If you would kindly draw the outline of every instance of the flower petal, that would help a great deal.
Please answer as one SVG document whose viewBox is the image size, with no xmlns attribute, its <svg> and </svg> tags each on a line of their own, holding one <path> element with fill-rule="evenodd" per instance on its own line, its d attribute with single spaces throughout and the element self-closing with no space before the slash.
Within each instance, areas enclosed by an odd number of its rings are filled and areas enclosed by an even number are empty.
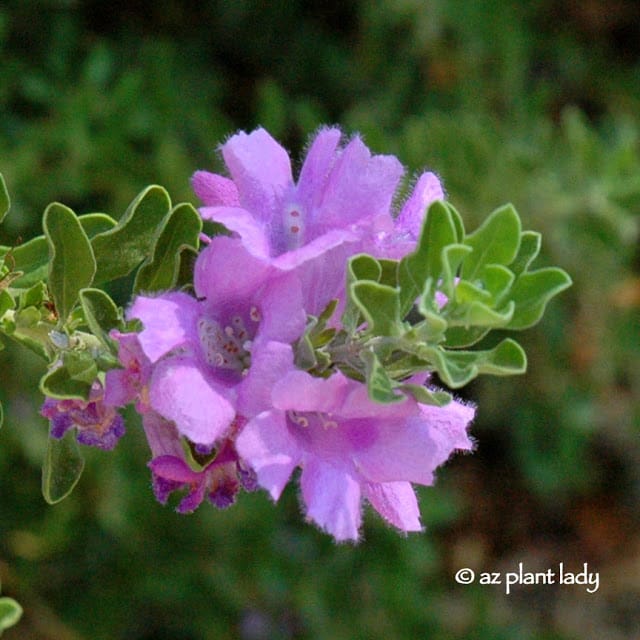
<svg viewBox="0 0 640 640">
<path fill-rule="evenodd" d="M 248 134 L 241 132 L 230 138 L 222 147 L 223 158 L 238 189 L 239 197 L 242 207 L 253 213 L 262 224 L 270 224 L 276 212 L 280 209 L 284 192 L 293 185 L 290 161 L 287 152 L 261 127 Z"/>
<path fill-rule="evenodd" d="M 421 531 L 420 515 L 415 492 L 409 482 L 367 483 L 362 484 L 363 494 L 379 514 L 391 524 L 403 531 Z"/>
<path fill-rule="evenodd" d="M 275 385 L 272 398 L 274 407 L 282 410 L 331 412 L 340 407 L 349 385 L 346 378 L 339 372 L 326 379 L 314 377 L 303 371 L 297 370 L 288 374 Z"/>
<path fill-rule="evenodd" d="M 377 421 L 370 419 L 367 428 L 369 432 L 368 442 L 364 436 L 365 425 L 358 423 L 352 427 L 354 442 L 367 444 L 367 446 L 354 450 L 352 456 L 356 467 L 367 480 L 374 482 L 406 481 L 429 485 L 433 482 L 433 471 L 443 461 L 438 455 L 438 448 L 431 435 L 428 423 L 420 418 L 413 418 L 394 421 L 388 419 Z"/>
<path fill-rule="evenodd" d="M 357 540 L 361 521 L 361 492 L 359 483 L 352 475 L 340 469 L 321 462 L 316 459 L 305 461 L 301 478 L 301 486 L 303 499 L 306 506 L 306 513 L 308 518 L 314 521 L 322 528 L 330 533 L 337 541 L 350 540 Z"/>
<path fill-rule="evenodd" d="M 176 292 L 153 297 L 137 296 L 127 314 L 127 319 L 137 318 L 142 321 L 144 328 L 138 335 L 138 339 L 143 351 L 151 362 L 155 362 L 161 357 L 173 349 L 186 344 L 197 342 L 197 332 L 196 321 L 199 310 L 199 302 L 184 293 Z"/>
<path fill-rule="evenodd" d="M 444 193 L 439 178 L 433 173 L 429 172 L 425 172 L 419 178 L 411 194 L 402 208 L 396 220 L 396 229 L 400 232 L 407 232 L 412 238 L 417 239 L 421 231 L 422 224 L 424 220 L 428 207 L 436 200 L 444 200 Z"/>
<path fill-rule="evenodd" d="M 419 415 L 395 421 L 384 419 L 377 423 L 373 419 L 368 427 L 375 432 L 375 437 L 371 437 L 369 446 L 353 453 L 354 462 L 361 472 L 369 481 L 378 482 L 408 481 L 426 485 L 432 484 L 434 470 L 448 459 L 455 450 L 469 448 L 473 445 L 465 432 L 473 416 L 473 409 L 459 402 L 453 401 L 443 407 L 419 405 Z"/>
<path fill-rule="evenodd" d="M 235 417 L 235 408 L 214 386 L 194 361 L 186 357 L 182 358 L 175 357 L 159 362 L 154 371 L 150 386 L 150 401 L 152 408 L 168 420 L 175 422 L 178 432 L 196 444 L 211 445 L 225 434 Z"/>
<path fill-rule="evenodd" d="M 290 345 L 278 342 L 269 342 L 262 346 L 254 342 L 251 359 L 251 366 L 245 379 L 241 384 L 238 393 L 238 411 L 247 419 L 272 408 L 271 397 L 273 386 L 285 375 L 294 369 L 293 360 L 293 352 Z"/>
<path fill-rule="evenodd" d="M 129 372 L 124 369 L 111 369 L 105 373 L 105 383 L 104 402 L 106 406 L 123 407 L 134 400 L 137 394 L 136 390 L 131 385 Z"/>
<path fill-rule="evenodd" d="M 239 199 L 237 187 L 233 181 L 220 175 L 211 173 L 207 171 L 196 171 L 191 178 L 191 185 L 197 197 L 202 201 L 205 206 L 212 207 L 220 206 L 235 207 L 239 206 Z"/>
<path fill-rule="evenodd" d="M 395 157 L 379 155 L 372 156 L 360 138 L 356 137 L 350 141 L 334 164 L 328 179 L 322 202 L 322 217 L 313 223 L 326 229 L 333 227 L 341 228 L 365 218 L 374 219 L 379 213 L 388 213 L 396 187 L 403 172 L 403 167 Z"/>
<path fill-rule="evenodd" d="M 146 437 L 153 457 L 168 455 L 179 457 L 183 455 L 182 445 L 180 441 L 180 437 L 176 430 L 175 425 L 153 411 L 148 411 L 142 415 L 142 422 Z"/>
<path fill-rule="evenodd" d="M 216 236 L 212 241 L 200 254 L 196 262 L 194 277 L 194 284 L 197 295 L 207 298 L 207 306 L 214 306 L 223 305 L 232 300 L 242 300 L 252 296 L 264 281 L 271 268 L 267 262 L 256 257 L 250 253 L 240 240 L 222 236 Z"/>
<path fill-rule="evenodd" d="M 262 225 L 255 218 L 251 213 L 244 209 L 239 207 L 215 206 L 217 207 L 203 207 L 199 209 L 200 214 L 203 219 L 217 222 L 223 225 L 230 231 L 238 234 L 249 252 L 253 255 L 260 257 L 266 257 L 270 256 L 269 240 Z"/>
<path fill-rule="evenodd" d="M 438 456 L 441 461 L 440 464 L 448 459 L 452 451 L 459 450 L 469 451 L 473 449 L 474 444 L 468 433 L 468 428 L 474 417 L 475 411 L 474 406 L 453 400 L 442 408 L 428 405 L 420 405 L 421 414 L 428 422 L 432 431 L 432 437 L 438 448 Z"/>
<path fill-rule="evenodd" d="M 299 248 L 282 254 L 273 260 L 273 266 L 286 271 L 294 270 L 301 283 L 305 311 L 313 315 L 318 315 L 333 298 L 344 298 L 347 259 L 358 252 L 360 239 L 357 234 L 346 229 L 334 229 L 325 233 Z"/>
<path fill-rule="evenodd" d="M 162 455 L 151 460 L 148 464 L 149 468 L 157 475 L 164 479 L 183 484 L 190 483 L 201 482 L 204 475 L 193 470 L 181 459 L 172 455 Z"/>
<path fill-rule="evenodd" d="M 288 431 L 284 414 L 276 411 L 269 411 L 261 414 L 247 423 L 236 439 L 236 449 L 241 458 L 256 472 L 258 484 L 269 492 L 273 500 L 278 500 L 294 469 L 300 461 L 301 453 L 295 441 L 290 435 Z"/>
<path fill-rule="evenodd" d="M 337 156 L 337 149 L 341 136 L 341 131 L 336 128 L 323 128 L 316 135 L 308 151 L 298 179 L 296 191 L 297 197 L 306 209 L 310 210 L 319 205 L 322 199 L 327 178 L 330 170 Z"/>
<path fill-rule="evenodd" d="M 288 273 L 278 277 L 273 277 L 262 284 L 262 291 L 257 301 L 262 317 L 259 331 L 262 339 L 275 340 L 285 342 L 293 342 L 299 338 L 304 331 L 307 318 L 303 304 L 302 293 L 299 281 L 295 274 Z"/>
</svg>

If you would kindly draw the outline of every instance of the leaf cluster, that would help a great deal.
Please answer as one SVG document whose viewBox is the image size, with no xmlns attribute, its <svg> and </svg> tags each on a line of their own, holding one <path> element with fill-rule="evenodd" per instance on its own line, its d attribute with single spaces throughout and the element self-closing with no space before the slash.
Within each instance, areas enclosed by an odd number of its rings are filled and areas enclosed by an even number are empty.
<svg viewBox="0 0 640 640">
<path fill-rule="evenodd" d="M 527 364 L 525 352 L 515 340 L 506 337 L 490 348 L 473 348 L 495 330 L 521 330 L 531 327 L 540 320 L 549 301 L 572 283 L 568 274 L 557 267 L 530 268 L 540 250 L 541 234 L 522 230 L 520 218 L 513 206 L 507 205 L 492 212 L 475 231 L 467 234 L 460 215 L 451 204 L 438 201 L 429 207 L 415 250 L 400 260 L 378 259 L 364 253 L 350 258 L 347 270 L 348 301 L 342 319 L 344 330 L 327 347 L 321 342 L 315 342 L 316 353 L 329 352 L 346 374 L 366 380 L 371 397 L 380 402 L 397 402 L 403 399 L 403 392 L 409 392 L 422 402 L 441 405 L 450 399 L 447 393 L 433 391 L 412 382 L 412 377 L 421 372 L 436 373 L 448 387 L 455 389 L 465 385 L 480 374 L 504 376 L 524 373 Z M 305 339 L 305 347 L 313 346 L 313 330 L 317 332 L 316 323 Z M 322 356 L 315 356 L 314 366 Z"/>
<path fill-rule="evenodd" d="M 109 283 L 126 278 L 133 283 L 131 295 L 142 291 L 153 292 L 174 288 L 184 283 L 189 256 L 198 251 L 202 220 L 192 205 L 181 203 L 173 206 L 165 188 L 152 185 L 141 192 L 129 206 L 118 222 L 104 213 L 92 213 L 78 216 L 69 208 L 59 203 L 52 203 L 46 208 L 43 218 L 43 234 L 15 247 L 0 247 L 0 332 L 33 351 L 49 362 L 48 370 L 39 383 L 44 395 L 52 398 L 86 400 L 95 381 L 101 379 L 106 371 L 118 365 L 115 343 L 108 334 L 113 329 L 126 330 L 122 310 L 102 287 Z M 79 479 L 85 463 L 71 434 L 59 440 L 49 439 L 43 470 L 43 493 L 48 502 L 55 503 L 67 496 Z M 11 203 L 4 181 L 0 175 L 0 221 L 6 214 Z"/>
</svg>

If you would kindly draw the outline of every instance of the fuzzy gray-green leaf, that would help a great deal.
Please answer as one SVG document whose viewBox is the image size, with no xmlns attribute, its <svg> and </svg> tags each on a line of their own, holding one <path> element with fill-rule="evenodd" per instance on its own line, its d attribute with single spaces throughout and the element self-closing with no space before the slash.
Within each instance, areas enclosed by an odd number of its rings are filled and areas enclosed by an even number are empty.
<svg viewBox="0 0 640 640">
<path fill-rule="evenodd" d="M 395 385 L 373 351 L 365 350 L 359 355 L 365 364 L 365 372 L 368 390 L 370 398 L 377 402 L 387 404 L 405 401 L 407 397 L 400 393 L 394 391 Z"/>
<path fill-rule="evenodd" d="M 46 208 L 43 220 L 43 227 L 50 249 L 50 258 L 48 282 L 58 315 L 62 322 L 66 320 L 78 299 L 79 291 L 92 283 L 96 268 L 96 263 L 89 239 L 77 217 L 69 208 L 58 203 L 53 203 Z"/>
<path fill-rule="evenodd" d="M 552 297 L 571 286 L 572 282 L 570 276 L 560 268 L 550 267 L 524 273 L 516 280 L 509 297 L 516 303 L 515 311 L 507 329 L 525 329 L 534 325 L 541 319 L 547 304 Z"/>
<path fill-rule="evenodd" d="M 152 255 L 155 242 L 165 218 L 171 208 L 171 201 L 165 189 L 156 185 L 148 187 L 138 195 L 130 205 L 120 221 L 113 229 L 96 235 L 92 241 L 97 264 L 96 282 L 106 282 L 129 274 L 146 258 Z"/>
<path fill-rule="evenodd" d="M 465 244 L 474 250 L 465 260 L 462 266 L 462 275 L 465 279 L 472 280 L 480 275 L 482 267 L 487 264 L 495 264 L 508 265 L 516 258 L 520 246 L 521 230 L 520 218 L 511 204 L 499 208 L 490 214 L 476 231 L 466 237 Z"/>
<path fill-rule="evenodd" d="M 147 259 L 138 272 L 135 280 L 134 291 L 141 291 L 152 292 L 166 290 L 172 288 L 177 281 L 180 265 L 180 256 L 182 251 L 187 248 L 197 249 L 199 245 L 199 235 L 202 229 L 202 219 L 193 206 L 187 203 L 183 203 L 176 206 L 171 212 L 164 224 L 153 249 L 153 256 Z"/>
<path fill-rule="evenodd" d="M 112 299 L 103 290 L 92 288 L 82 289 L 79 295 L 85 319 L 91 331 L 105 346 L 110 347 L 110 340 L 108 336 L 110 330 L 121 327 L 122 321 L 121 313 Z"/>
<path fill-rule="evenodd" d="M 75 437 L 75 430 L 71 429 L 60 439 L 49 437 L 42 473 L 42 492 L 45 499 L 49 504 L 56 504 L 68 496 L 73 490 L 79 480 L 84 468 L 84 460 L 81 455 Z"/>
</svg>

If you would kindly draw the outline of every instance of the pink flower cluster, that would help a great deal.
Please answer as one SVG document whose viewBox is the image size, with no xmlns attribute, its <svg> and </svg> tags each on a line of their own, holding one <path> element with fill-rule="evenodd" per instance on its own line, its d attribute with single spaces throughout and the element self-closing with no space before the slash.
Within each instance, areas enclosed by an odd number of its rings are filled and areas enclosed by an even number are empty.
<svg viewBox="0 0 640 640">
<path fill-rule="evenodd" d="M 366 386 L 336 371 L 322 379 L 295 367 L 293 346 L 303 333 L 309 314 L 318 315 L 333 298 L 345 302 L 345 270 L 347 258 L 363 251 L 379 257 L 400 257 L 413 250 L 427 205 L 444 196 L 438 178 L 432 173 L 422 174 L 395 216 L 392 202 L 404 169 L 394 156 L 372 155 L 358 136 L 344 143 L 339 128 L 325 128 L 315 134 L 296 182 L 287 152 L 263 129 L 234 135 L 220 148 L 229 177 L 198 170 L 192 178 L 193 189 L 204 205 L 200 210 L 203 219 L 223 224 L 232 235 L 213 237 L 195 262 L 194 296 L 179 291 L 135 298 L 127 316 L 142 321 L 140 334 L 112 334 L 119 343 L 121 368 L 107 372 L 105 402 L 118 406 L 134 401 L 140 412 L 152 452 L 151 468 L 156 496 L 163 503 L 174 490 L 187 490 L 177 510 L 191 512 L 206 498 L 220 508 L 231 504 L 239 488 L 263 487 L 277 501 L 296 468 L 301 468 L 300 484 L 306 517 L 339 540 L 358 540 L 364 500 L 402 532 L 421 530 L 420 515 L 412 483 L 431 485 L 434 472 L 455 450 L 468 450 L 473 446 L 466 432 L 475 410 L 456 400 L 441 408 L 421 404 L 409 396 L 403 403 L 377 404 L 368 397 Z"/>
</svg>

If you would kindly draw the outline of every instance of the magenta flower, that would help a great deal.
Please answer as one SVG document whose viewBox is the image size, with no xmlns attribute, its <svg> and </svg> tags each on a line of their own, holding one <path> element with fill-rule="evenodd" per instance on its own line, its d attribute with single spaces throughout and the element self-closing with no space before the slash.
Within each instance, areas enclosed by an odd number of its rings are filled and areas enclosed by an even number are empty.
<svg viewBox="0 0 640 640">
<path fill-rule="evenodd" d="M 196 172 L 191 180 L 194 190 L 205 206 L 199 209 L 203 218 L 221 223 L 240 236 L 252 255 L 270 259 L 276 267 L 284 270 L 297 269 L 305 295 L 305 310 L 315 315 L 334 297 L 338 297 L 343 289 L 346 258 L 361 251 L 369 251 L 388 257 L 413 248 L 426 208 L 433 200 L 444 197 L 439 181 L 432 173 L 422 175 L 394 223 L 391 211 L 392 200 L 403 172 L 401 163 L 394 156 L 372 155 L 358 136 L 341 146 L 341 131 L 336 128 L 321 129 L 312 141 L 298 179 L 295 183 L 288 154 L 264 129 L 259 128 L 249 134 L 242 132 L 231 137 L 222 147 L 222 155 L 232 179 L 203 171 Z"/>
<path fill-rule="evenodd" d="M 455 401 L 441 408 L 421 404 L 410 398 L 400 403 L 388 405 L 372 402 L 368 396 L 366 386 L 337 372 L 327 379 L 315 378 L 305 372 L 282 368 L 281 378 L 273 387 L 273 407 L 250 420 L 235 441 L 240 456 L 256 471 L 259 484 L 277 500 L 295 468 L 300 466 L 302 495 L 307 517 L 339 540 L 357 540 L 361 521 L 361 503 L 365 498 L 386 521 L 405 532 L 421 530 L 418 504 L 411 483 L 432 484 L 435 469 L 447 460 L 454 451 L 472 449 L 472 443 L 466 432 L 474 414 L 474 408 Z"/>
<path fill-rule="evenodd" d="M 113 449 L 125 432 L 124 420 L 113 406 L 108 406 L 104 401 L 104 390 L 100 382 L 96 381 L 91 388 L 88 401 L 73 399 L 56 399 L 47 397 L 40 410 L 41 415 L 50 421 L 50 436 L 56 439 L 61 439 L 69 429 L 75 428 L 77 432 L 76 438 L 79 443 L 107 450 Z"/>
<path fill-rule="evenodd" d="M 266 400 L 269 360 L 278 358 L 279 350 L 299 337 L 304 328 L 306 318 L 303 309 L 299 282 L 292 275 L 280 272 L 267 262 L 251 255 L 238 240 L 217 236 L 198 258 L 195 269 L 194 283 L 197 299 L 181 292 L 164 293 L 155 297 L 137 296 L 127 316 L 141 320 L 145 328 L 137 335 L 140 349 L 152 367 L 148 382 L 148 406 L 167 420 L 174 422 L 179 433 L 201 447 L 210 448 L 227 433 L 238 413 L 250 417 L 252 411 L 263 410 L 261 398 Z M 125 372 L 116 383 L 122 390 L 128 383 Z"/>
</svg>

